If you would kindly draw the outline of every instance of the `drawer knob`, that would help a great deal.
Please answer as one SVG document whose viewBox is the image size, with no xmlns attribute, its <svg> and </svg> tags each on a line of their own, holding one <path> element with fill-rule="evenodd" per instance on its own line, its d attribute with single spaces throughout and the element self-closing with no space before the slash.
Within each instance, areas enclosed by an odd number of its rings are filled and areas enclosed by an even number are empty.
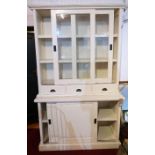
<svg viewBox="0 0 155 155">
<path fill-rule="evenodd" d="M 107 88 L 103 88 L 102 91 L 107 91 L 108 89 Z"/>
<path fill-rule="evenodd" d="M 54 90 L 56 89 L 51 89 L 50 92 L 52 92 L 52 93 L 57 91 Z"/>
<path fill-rule="evenodd" d="M 79 89 L 76 89 L 76 92 L 81 92 L 83 90 Z"/>
</svg>

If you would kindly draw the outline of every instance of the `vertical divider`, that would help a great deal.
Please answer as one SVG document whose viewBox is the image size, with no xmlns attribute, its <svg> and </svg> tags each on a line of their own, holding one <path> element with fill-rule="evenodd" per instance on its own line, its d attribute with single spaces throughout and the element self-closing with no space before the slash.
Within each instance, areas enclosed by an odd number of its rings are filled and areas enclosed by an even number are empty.
<svg viewBox="0 0 155 155">
<path fill-rule="evenodd" d="M 56 51 L 55 51 L 51 50 L 51 53 L 53 51 L 53 61 L 54 65 L 53 63 L 54 68 L 53 66 L 54 70 L 54 78 L 55 84 L 57 84 L 59 79 L 59 69 L 58 54 L 58 47 L 57 34 L 56 25 L 57 27 L 56 20 L 56 15 L 55 11 L 52 10 L 51 13 L 51 18 L 52 16 L 51 20 L 52 18 L 51 24 L 52 22 L 52 33 L 53 37 L 52 35 L 53 39 L 53 47 L 55 44 L 56 48 Z"/>
<path fill-rule="evenodd" d="M 114 26 L 114 10 L 110 10 L 112 11 L 109 11 L 109 52 L 108 56 L 109 54 L 108 59 L 108 82 L 110 82 L 111 84 L 112 80 L 112 70 L 113 60 L 112 62 L 113 56 L 113 30 L 114 32 L 113 28 L 114 30 L 113 24 Z M 110 45 L 112 45 L 112 49 L 110 51 Z"/>
<path fill-rule="evenodd" d="M 95 80 L 95 10 L 91 10 L 90 19 L 90 36 L 91 34 L 90 39 L 91 39 L 90 44 L 91 42 L 90 46 L 91 50 L 90 48 L 90 67 L 91 65 L 90 69 L 91 75 L 91 79 L 93 82 L 94 84 Z"/>
<path fill-rule="evenodd" d="M 39 124 L 40 138 L 41 144 L 43 144 L 43 129 L 42 120 L 41 107 L 41 103 L 37 103 L 38 107 L 38 112 L 39 120 Z"/>
<path fill-rule="evenodd" d="M 71 18 L 71 32 L 72 36 L 71 34 L 72 44 L 72 77 L 73 79 L 77 79 L 77 61 L 76 63 L 77 59 L 76 56 L 77 58 L 76 51 L 76 23 L 75 14 L 73 15 L 72 13 Z"/>
<path fill-rule="evenodd" d="M 39 18 L 37 13 L 36 10 L 33 10 L 34 24 L 34 32 L 35 38 L 36 52 L 36 56 L 37 68 L 38 82 L 39 92 L 41 88 L 41 80 L 42 76 L 41 78 L 41 73 L 40 68 L 41 70 L 39 61 L 40 60 L 39 53 L 39 49 L 40 51 L 39 47 L 38 32 L 38 25 L 39 19 L 37 18 Z"/>
</svg>

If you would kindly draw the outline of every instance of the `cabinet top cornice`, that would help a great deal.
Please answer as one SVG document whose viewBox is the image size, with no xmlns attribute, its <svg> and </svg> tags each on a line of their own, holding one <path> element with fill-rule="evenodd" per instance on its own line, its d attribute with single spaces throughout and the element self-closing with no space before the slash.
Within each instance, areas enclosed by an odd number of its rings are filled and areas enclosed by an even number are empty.
<svg viewBox="0 0 155 155">
<path fill-rule="evenodd" d="M 68 7 L 67 8 L 79 7 L 77 8 L 81 7 L 84 8 L 82 7 L 99 8 L 116 8 L 127 7 L 127 0 L 97 0 L 67 0 L 63 1 L 65 0 L 28 0 L 28 6 L 31 8 L 42 8 L 46 9 L 59 8 L 61 7 L 64 8 Z"/>
</svg>

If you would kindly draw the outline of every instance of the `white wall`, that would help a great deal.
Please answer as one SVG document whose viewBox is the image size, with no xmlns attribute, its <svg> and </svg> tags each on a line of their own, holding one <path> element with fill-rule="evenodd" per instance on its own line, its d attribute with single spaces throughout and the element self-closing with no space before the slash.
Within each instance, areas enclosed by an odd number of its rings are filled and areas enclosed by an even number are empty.
<svg viewBox="0 0 155 155">
<path fill-rule="evenodd" d="M 122 44 L 121 51 L 121 55 L 120 70 L 120 81 L 128 81 L 128 11 L 127 9 L 124 13 L 123 11 L 122 18 L 122 42 L 121 46 Z"/>
</svg>

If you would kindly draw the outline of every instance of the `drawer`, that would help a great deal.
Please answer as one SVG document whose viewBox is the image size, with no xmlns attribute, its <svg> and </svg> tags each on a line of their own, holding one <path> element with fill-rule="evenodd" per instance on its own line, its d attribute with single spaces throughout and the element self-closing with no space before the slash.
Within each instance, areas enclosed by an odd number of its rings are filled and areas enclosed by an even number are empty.
<svg viewBox="0 0 155 155">
<path fill-rule="evenodd" d="M 93 94 L 96 95 L 100 95 L 112 93 L 116 90 L 118 90 L 118 87 L 116 85 L 104 84 L 97 84 L 92 86 L 93 88 L 92 87 L 93 91 Z"/>
<path fill-rule="evenodd" d="M 92 86 L 90 85 L 73 85 L 71 86 L 67 86 L 67 94 L 72 95 L 90 95 L 92 92 Z"/>
<path fill-rule="evenodd" d="M 66 86 L 42 86 L 40 92 L 41 94 L 48 95 L 64 95 L 64 94 L 66 91 Z"/>
</svg>

